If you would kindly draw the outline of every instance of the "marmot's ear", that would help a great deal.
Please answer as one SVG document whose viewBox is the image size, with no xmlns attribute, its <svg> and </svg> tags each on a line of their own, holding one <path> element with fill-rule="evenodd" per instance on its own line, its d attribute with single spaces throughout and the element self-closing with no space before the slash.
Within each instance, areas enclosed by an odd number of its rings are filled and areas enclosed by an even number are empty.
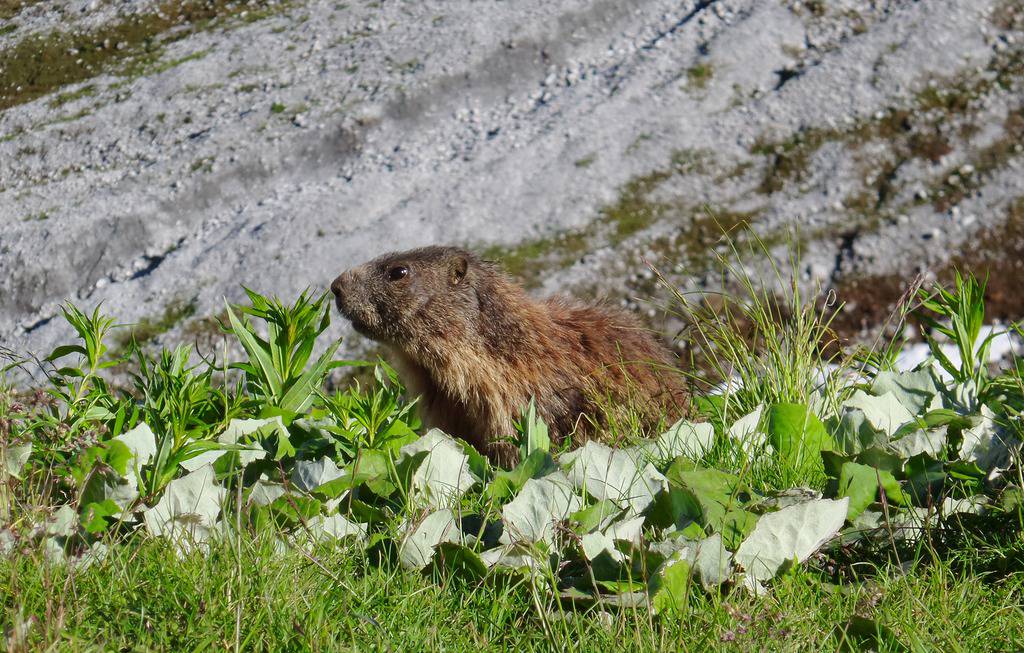
<svg viewBox="0 0 1024 653">
<path fill-rule="evenodd" d="M 468 266 L 468 261 L 466 257 L 459 255 L 452 257 L 449 266 L 449 277 L 450 283 L 454 286 L 460 284 L 467 274 Z"/>
</svg>

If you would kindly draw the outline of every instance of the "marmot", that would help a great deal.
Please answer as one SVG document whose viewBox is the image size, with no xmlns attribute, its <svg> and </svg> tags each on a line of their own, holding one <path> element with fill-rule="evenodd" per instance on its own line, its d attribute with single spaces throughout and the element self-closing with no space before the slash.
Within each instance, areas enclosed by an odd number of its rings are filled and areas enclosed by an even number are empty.
<svg viewBox="0 0 1024 653">
<path fill-rule="evenodd" d="M 434 246 L 387 254 L 340 274 L 331 286 L 339 310 L 360 333 L 388 347 L 397 358 L 393 362 L 410 392 L 421 395 L 420 413 L 425 424 L 466 440 L 498 464 L 513 464 L 519 454 L 511 441 L 515 422 L 532 397 L 556 444 L 571 436 L 574 445 L 594 435 L 628 405 L 630 426 L 651 428 L 685 414 L 689 401 L 680 370 L 673 363 L 675 356 L 627 312 L 606 306 L 586 305 L 562 297 L 535 301 L 496 264 L 459 248 Z"/>
</svg>

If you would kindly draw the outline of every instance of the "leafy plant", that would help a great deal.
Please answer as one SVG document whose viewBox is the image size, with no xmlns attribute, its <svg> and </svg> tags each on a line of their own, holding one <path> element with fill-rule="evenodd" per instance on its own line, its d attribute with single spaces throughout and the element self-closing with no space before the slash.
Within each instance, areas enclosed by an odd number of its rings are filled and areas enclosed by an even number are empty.
<svg viewBox="0 0 1024 653">
<path fill-rule="evenodd" d="M 214 370 L 212 366 L 200 364 L 190 365 L 191 345 L 180 345 L 173 350 L 164 350 L 153 361 L 136 346 L 135 355 L 139 371 L 134 374 L 135 388 L 139 403 L 136 417 L 153 426 L 157 440 L 157 448 L 153 467 L 146 476 L 146 494 L 154 494 L 164 487 L 177 473 L 179 463 L 199 453 L 201 449 L 190 445 L 197 441 L 208 439 L 238 407 L 230 405 L 230 395 L 214 387 L 212 380 Z"/>
<path fill-rule="evenodd" d="M 354 458 L 359 450 L 394 448 L 406 443 L 414 436 L 419 424 L 414 411 L 416 401 L 408 402 L 403 399 L 404 390 L 394 370 L 384 362 L 379 362 L 374 369 L 375 383 L 371 391 L 364 391 L 357 382 L 347 389 L 330 395 L 322 394 L 324 405 L 333 422 L 324 428 L 338 438 L 338 446 L 348 459 Z"/>
<path fill-rule="evenodd" d="M 934 333 L 926 332 L 925 336 L 933 356 L 957 383 L 971 383 L 980 396 L 984 394 L 988 379 L 988 364 L 991 341 L 1000 334 L 993 330 L 988 336 L 978 341 L 985 319 L 985 281 L 979 281 L 971 272 L 966 276 L 955 270 L 954 287 L 949 289 L 937 284 L 930 292 L 924 289 L 920 291 L 921 307 L 935 315 L 920 314 L 920 320 Z M 955 346 L 959 357 L 959 364 L 954 363 L 943 349 L 943 343 L 933 333 L 943 334 Z"/>
<path fill-rule="evenodd" d="M 54 367 L 47 374 L 49 385 L 46 389 L 47 401 L 37 402 L 41 409 L 31 414 L 23 425 L 24 430 L 35 435 L 37 455 L 62 464 L 68 463 L 78 450 L 97 441 L 103 433 L 117 435 L 133 413 L 132 400 L 127 397 L 119 397 L 112 393 L 101 372 L 119 364 L 121 360 L 107 358 L 106 338 L 115 327 L 115 321 L 101 314 L 99 305 L 90 315 L 69 303 L 61 307 L 63 316 L 76 332 L 81 342 L 56 347 L 44 360 Z M 57 367 L 57 362 L 78 355 L 78 361 Z"/>
<path fill-rule="evenodd" d="M 325 331 L 330 323 L 330 307 L 325 293 L 313 301 L 304 291 L 291 307 L 287 306 L 275 298 L 267 298 L 246 288 L 252 306 L 226 306 L 231 332 L 235 335 L 248 355 L 248 361 L 231 365 L 245 373 L 248 389 L 266 409 L 275 409 L 285 416 L 294 416 L 310 407 L 330 370 L 348 363 L 331 360 L 341 341 L 331 342 L 313 365 L 307 368 L 317 337 Z M 245 316 L 250 316 L 262 322 L 267 330 L 265 339 Z"/>
</svg>

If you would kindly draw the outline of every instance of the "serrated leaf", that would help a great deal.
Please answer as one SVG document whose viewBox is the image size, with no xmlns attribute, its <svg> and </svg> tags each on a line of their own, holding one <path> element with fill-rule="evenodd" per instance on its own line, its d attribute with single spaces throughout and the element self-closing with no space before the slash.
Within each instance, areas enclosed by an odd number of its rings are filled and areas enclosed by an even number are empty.
<svg viewBox="0 0 1024 653">
<path fill-rule="evenodd" d="M 845 521 L 849 505 L 849 498 L 838 500 L 824 499 L 798 504 L 762 516 L 751 533 L 738 548 L 734 557 L 735 562 L 745 570 L 747 576 L 759 581 L 771 579 L 790 561 L 801 563 L 837 534 Z"/>
</svg>

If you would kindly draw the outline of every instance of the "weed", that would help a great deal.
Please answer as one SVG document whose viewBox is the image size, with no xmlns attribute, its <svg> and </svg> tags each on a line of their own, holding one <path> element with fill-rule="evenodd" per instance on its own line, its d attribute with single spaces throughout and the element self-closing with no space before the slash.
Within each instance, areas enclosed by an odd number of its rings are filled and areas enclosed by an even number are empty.
<svg viewBox="0 0 1024 653">
<path fill-rule="evenodd" d="M 713 75 L 713 70 L 711 65 L 702 63 L 687 69 L 686 73 L 689 87 L 702 90 L 706 88 Z"/>
</svg>

